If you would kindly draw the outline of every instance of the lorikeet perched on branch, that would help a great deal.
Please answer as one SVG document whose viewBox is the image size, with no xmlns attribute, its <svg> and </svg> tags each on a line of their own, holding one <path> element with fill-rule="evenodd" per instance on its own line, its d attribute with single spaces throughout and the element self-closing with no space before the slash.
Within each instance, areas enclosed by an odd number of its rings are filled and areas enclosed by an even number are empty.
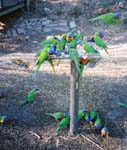
<svg viewBox="0 0 127 150">
<path fill-rule="evenodd" d="M 42 63 L 44 63 L 44 61 L 48 59 L 49 52 L 49 48 L 47 47 L 45 47 L 42 51 L 38 57 L 38 60 L 36 64 L 37 68 L 36 72 L 37 71 L 38 71 Z"/>
<path fill-rule="evenodd" d="M 105 42 L 100 38 L 99 33 L 100 32 L 96 32 L 94 35 L 94 37 L 93 37 L 96 44 L 98 46 L 104 49 L 107 54 L 109 54 L 107 50 L 107 46 Z"/>
<path fill-rule="evenodd" d="M 85 41 L 83 41 L 82 44 L 82 46 L 86 52 L 86 53 L 91 54 L 98 54 L 100 53 L 96 50 L 89 44 Z"/>
</svg>

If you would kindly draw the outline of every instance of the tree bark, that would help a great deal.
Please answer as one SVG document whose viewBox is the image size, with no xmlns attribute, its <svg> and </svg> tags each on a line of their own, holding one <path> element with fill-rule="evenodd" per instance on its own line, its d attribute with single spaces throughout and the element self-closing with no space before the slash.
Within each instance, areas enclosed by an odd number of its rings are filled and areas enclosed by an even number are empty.
<svg viewBox="0 0 127 150">
<path fill-rule="evenodd" d="M 71 87 L 70 91 L 71 89 L 70 94 L 70 131 L 71 135 L 73 135 L 77 133 L 78 129 L 78 117 L 79 101 L 79 74 L 75 64 L 72 60 L 71 63 L 71 79 L 70 81 Z"/>
</svg>

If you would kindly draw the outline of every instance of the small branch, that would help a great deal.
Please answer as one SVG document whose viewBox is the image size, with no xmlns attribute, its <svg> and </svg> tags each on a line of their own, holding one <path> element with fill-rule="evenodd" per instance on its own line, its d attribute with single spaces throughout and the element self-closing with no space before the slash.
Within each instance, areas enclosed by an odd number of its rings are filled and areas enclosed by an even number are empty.
<svg viewBox="0 0 127 150">
<path fill-rule="evenodd" d="M 41 137 L 37 134 L 32 131 L 29 131 L 29 133 L 33 134 L 35 136 L 39 139 L 41 139 Z"/>
<path fill-rule="evenodd" d="M 70 59 L 69 55 L 65 56 L 58 56 L 58 57 L 54 55 L 50 55 L 49 58 L 54 59 Z M 90 54 L 86 57 L 89 59 L 98 59 L 103 58 L 101 56 L 92 54 Z"/>
<path fill-rule="evenodd" d="M 102 150 L 105 150 L 93 141 L 85 136 L 81 134 L 78 134 L 81 136 L 85 139 L 90 142 L 97 147 Z"/>
</svg>

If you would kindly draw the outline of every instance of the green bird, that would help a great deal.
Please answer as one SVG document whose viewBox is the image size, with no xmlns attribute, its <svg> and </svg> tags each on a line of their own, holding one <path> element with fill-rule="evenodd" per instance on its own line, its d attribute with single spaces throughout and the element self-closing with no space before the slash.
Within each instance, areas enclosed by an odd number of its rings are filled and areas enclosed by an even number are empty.
<svg viewBox="0 0 127 150">
<path fill-rule="evenodd" d="M 121 107 L 127 108 L 127 103 L 118 102 L 118 105 L 123 106 Z"/>
<path fill-rule="evenodd" d="M 43 47 L 49 47 L 49 46 L 57 44 L 58 40 L 58 37 L 50 36 L 48 36 L 46 40 L 42 41 L 41 44 Z"/>
<path fill-rule="evenodd" d="M 51 45 L 46 45 L 46 46 L 42 48 L 37 52 L 36 56 L 39 57 L 41 55 L 42 51 L 46 50 L 47 48 L 49 50 L 51 47 Z"/>
<path fill-rule="evenodd" d="M 98 54 L 100 53 L 91 46 L 91 45 L 84 41 L 83 40 L 82 45 L 83 49 L 87 52 L 85 53 L 92 54 Z"/>
<path fill-rule="evenodd" d="M 79 109 L 78 116 L 78 121 L 82 119 L 83 119 L 84 116 L 86 111 L 85 109 L 81 109 L 80 111 Z"/>
<path fill-rule="evenodd" d="M 66 127 L 70 124 L 70 117 L 65 117 L 67 118 L 63 118 L 60 122 L 56 130 L 56 132 L 58 132 L 62 129 Z"/>
<path fill-rule="evenodd" d="M 69 49 L 69 54 L 70 60 L 72 60 L 74 62 L 79 73 L 81 76 L 81 71 L 80 67 L 78 54 L 77 49 Z"/>
<path fill-rule="evenodd" d="M 96 120 L 97 114 L 96 109 L 93 109 L 90 113 L 89 119 L 90 117 L 90 122 L 94 122 Z"/>
<path fill-rule="evenodd" d="M 76 41 L 83 40 L 83 35 L 79 33 L 78 34 L 74 34 L 74 39 L 76 39 Z"/>
<path fill-rule="evenodd" d="M 64 38 L 61 38 L 57 43 L 57 50 L 60 50 L 61 51 L 65 49 L 65 46 L 67 42 Z"/>
<path fill-rule="evenodd" d="M 76 39 L 72 39 L 74 40 L 70 41 L 70 43 L 68 43 L 68 48 L 76 48 L 77 44 L 77 40 Z"/>
<path fill-rule="evenodd" d="M 54 73 L 55 73 L 54 62 L 54 60 L 50 58 L 49 57 L 48 61 L 52 68 Z"/>
<path fill-rule="evenodd" d="M 20 104 L 22 105 L 26 104 L 30 102 L 33 102 L 35 99 L 36 93 L 39 89 L 40 88 L 35 88 L 33 89 L 29 92 L 27 96 Z"/>
<path fill-rule="evenodd" d="M 38 58 L 38 60 L 36 64 L 37 68 L 37 70 L 36 70 L 37 72 L 42 64 L 43 63 L 48 59 L 49 52 L 49 48 L 46 47 L 40 54 Z"/>
<path fill-rule="evenodd" d="M 54 113 L 45 113 L 48 115 L 53 117 L 54 118 L 56 119 L 54 120 L 61 120 L 65 117 L 67 116 L 66 113 L 61 112 L 58 112 Z"/>
<path fill-rule="evenodd" d="M 111 12 L 109 13 L 104 14 L 92 19 L 88 20 L 88 21 L 92 22 L 97 21 L 101 21 L 105 23 L 105 24 L 114 25 L 122 23 L 121 17 L 121 13 L 118 12 L 114 13 Z"/>
<path fill-rule="evenodd" d="M 101 39 L 98 32 L 97 31 L 94 35 L 94 40 L 97 46 L 98 46 L 104 49 L 107 54 L 109 55 L 109 54 L 107 50 L 107 46 L 105 42 L 104 42 L 102 38 Z"/>
<path fill-rule="evenodd" d="M 101 129 L 101 136 L 103 137 L 107 137 L 109 135 L 109 131 L 106 125 Z"/>
<path fill-rule="evenodd" d="M 97 116 L 97 117 L 94 123 L 95 128 L 98 130 L 100 130 L 102 126 L 102 122 L 98 115 Z"/>
<path fill-rule="evenodd" d="M 89 124 L 90 121 L 89 112 L 85 112 L 84 117 L 84 118 Z"/>
</svg>

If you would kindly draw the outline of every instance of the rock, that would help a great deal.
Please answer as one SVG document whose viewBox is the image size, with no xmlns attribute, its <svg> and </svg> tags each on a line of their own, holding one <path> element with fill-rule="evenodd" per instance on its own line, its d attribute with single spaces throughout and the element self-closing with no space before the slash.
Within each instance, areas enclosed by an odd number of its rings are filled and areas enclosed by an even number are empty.
<svg viewBox="0 0 127 150">
<path fill-rule="evenodd" d="M 17 34 L 16 29 L 12 28 L 11 31 L 13 37 L 17 36 Z"/>
<path fill-rule="evenodd" d="M 69 25 L 71 29 L 72 28 L 76 28 L 76 24 L 75 21 L 71 21 Z"/>
<path fill-rule="evenodd" d="M 6 33 L 6 34 L 8 38 L 12 37 L 11 31 L 8 29 Z"/>
<path fill-rule="evenodd" d="M 6 93 L 4 89 L 0 89 L 0 98 L 4 98 L 6 95 Z"/>
<path fill-rule="evenodd" d="M 22 28 L 17 28 L 18 35 L 19 34 L 25 34 L 26 33 L 24 29 Z"/>
<path fill-rule="evenodd" d="M 46 7 L 44 7 L 44 11 L 49 14 L 50 12 L 51 14 L 51 9 Z"/>
<path fill-rule="evenodd" d="M 66 26 L 47 26 L 43 28 L 43 31 L 46 32 L 53 32 L 57 30 L 57 31 L 68 32 L 69 30 L 70 29 Z"/>
<path fill-rule="evenodd" d="M 0 38 L 6 38 L 6 35 L 2 33 L 0 33 Z"/>
<path fill-rule="evenodd" d="M 125 113 L 121 110 L 118 111 L 118 108 L 117 110 L 113 110 L 107 113 L 108 118 L 112 120 L 118 120 L 118 118 L 122 117 L 124 114 Z"/>
<path fill-rule="evenodd" d="M 122 14 L 122 19 L 124 23 L 127 23 L 127 12 L 126 12 Z"/>
</svg>

